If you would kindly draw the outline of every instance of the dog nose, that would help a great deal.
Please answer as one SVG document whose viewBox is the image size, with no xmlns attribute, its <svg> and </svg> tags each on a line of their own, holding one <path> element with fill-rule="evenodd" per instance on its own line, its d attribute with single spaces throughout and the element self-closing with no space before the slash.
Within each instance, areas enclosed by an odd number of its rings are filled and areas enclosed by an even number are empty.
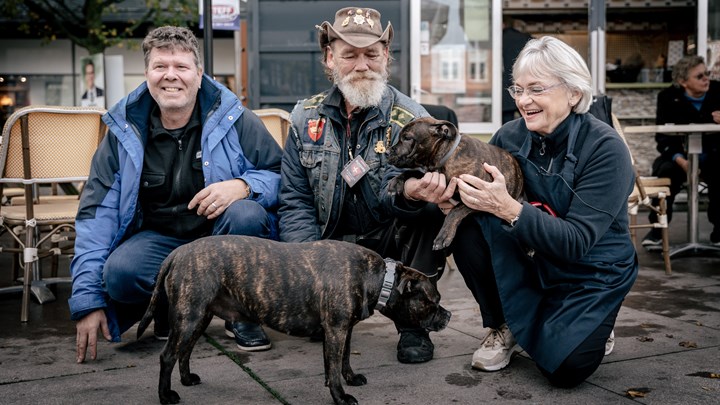
<svg viewBox="0 0 720 405">
<path fill-rule="evenodd" d="M 451 312 L 440 306 L 439 305 L 437 311 L 435 312 L 427 329 L 431 331 L 440 331 L 444 329 L 448 324 L 452 316 Z"/>
</svg>

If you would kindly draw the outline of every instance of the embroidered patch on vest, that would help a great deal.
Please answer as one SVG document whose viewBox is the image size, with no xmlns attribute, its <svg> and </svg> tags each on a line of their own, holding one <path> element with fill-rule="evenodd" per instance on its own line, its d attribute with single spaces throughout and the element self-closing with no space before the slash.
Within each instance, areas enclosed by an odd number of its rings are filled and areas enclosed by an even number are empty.
<svg viewBox="0 0 720 405">
<path fill-rule="evenodd" d="M 325 121 L 325 118 L 321 118 L 319 119 L 314 119 L 308 120 L 308 133 L 309 137 L 314 141 L 312 142 L 317 142 L 321 138 Z"/>
<path fill-rule="evenodd" d="M 394 104 L 391 111 L 391 122 L 392 122 L 401 127 L 403 127 L 416 117 L 411 113 L 405 109 Z"/>
<path fill-rule="evenodd" d="M 327 96 L 326 95 L 322 93 L 314 96 L 310 98 L 305 100 L 303 104 L 303 108 L 306 109 L 317 108 L 325 98 Z"/>
</svg>

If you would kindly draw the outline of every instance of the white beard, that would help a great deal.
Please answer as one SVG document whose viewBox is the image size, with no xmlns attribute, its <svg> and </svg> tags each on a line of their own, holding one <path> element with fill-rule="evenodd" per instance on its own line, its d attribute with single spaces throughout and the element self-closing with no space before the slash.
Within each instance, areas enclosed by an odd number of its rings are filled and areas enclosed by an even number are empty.
<svg viewBox="0 0 720 405">
<path fill-rule="evenodd" d="M 344 96 L 347 103 L 355 107 L 363 109 L 370 107 L 379 106 L 387 86 L 387 73 L 383 74 L 371 71 L 364 72 L 364 73 L 353 72 L 341 78 L 339 71 L 337 69 L 333 71 L 334 81 Z"/>
</svg>

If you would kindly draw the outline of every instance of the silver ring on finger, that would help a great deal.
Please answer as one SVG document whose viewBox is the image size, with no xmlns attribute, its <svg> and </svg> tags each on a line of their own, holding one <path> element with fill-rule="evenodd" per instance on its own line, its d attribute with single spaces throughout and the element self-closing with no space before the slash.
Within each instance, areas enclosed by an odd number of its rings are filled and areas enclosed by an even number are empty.
<svg viewBox="0 0 720 405">
<path fill-rule="evenodd" d="M 215 209 L 218 209 L 218 205 L 214 202 L 213 201 L 210 205 Z"/>
</svg>

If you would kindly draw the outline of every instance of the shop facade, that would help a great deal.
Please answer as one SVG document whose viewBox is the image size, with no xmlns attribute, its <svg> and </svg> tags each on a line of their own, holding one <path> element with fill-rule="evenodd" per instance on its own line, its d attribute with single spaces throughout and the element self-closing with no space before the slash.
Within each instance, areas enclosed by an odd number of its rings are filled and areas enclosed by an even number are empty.
<svg viewBox="0 0 720 405">
<path fill-rule="evenodd" d="M 382 12 L 382 25 L 392 22 L 395 32 L 392 48 L 391 84 L 422 103 L 446 105 L 456 111 L 463 132 L 491 134 L 501 125 L 502 25 L 503 16 L 511 15 L 522 30 L 534 36 L 553 35 L 567 42 L 585 57 L 593 72 L 597 92 L 613 95 L 614 110 L 621 118 L 654 119 L 654 94 L 669 83 L 669 66 L 682 54 L 704 54 L 710 68 L 720 53 L 720 2 L 709 0 L 377 0 L 357 2 L 363 7 L 372 7 Z M 243 96 L 250 108 L 278 107 L 290 110 L 296 101 L 330 87 L 321 65 L 315 25 L 333 19 L 335 10 L 353 3 L 345 1 L 242 0 L 242 30 L 237 33 L 213 33 L 213 75 Z M 44 46 L 39 39 L 15 39 L 7 32 L 0 40 L 0 106 L 5 114 L 20 106 L 31 104 L 80 105 L 83 60 L 90 55 L 62 38 Z M 122 56 L 122 79 L 105 76 L 105 80 L 121 80 L 125 90 L 129 91 L 143 81 L 143 62 L 138 40 L 124 46 L 106 49 L 107 56 Z"/>
</svg>

